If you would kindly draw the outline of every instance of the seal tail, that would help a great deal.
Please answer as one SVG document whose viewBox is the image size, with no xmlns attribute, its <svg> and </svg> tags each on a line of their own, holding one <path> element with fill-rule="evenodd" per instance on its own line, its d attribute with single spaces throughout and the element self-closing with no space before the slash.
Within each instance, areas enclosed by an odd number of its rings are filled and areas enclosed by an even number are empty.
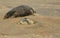
<svg viewBox="0 0 60 38">
<path fill-rule="evenodd" d="M 12 10 L 8 12 L 4 17 L 4 19 L 6 19 L 12 16 L 12 15 L 16 12 Z"/>
</svg>

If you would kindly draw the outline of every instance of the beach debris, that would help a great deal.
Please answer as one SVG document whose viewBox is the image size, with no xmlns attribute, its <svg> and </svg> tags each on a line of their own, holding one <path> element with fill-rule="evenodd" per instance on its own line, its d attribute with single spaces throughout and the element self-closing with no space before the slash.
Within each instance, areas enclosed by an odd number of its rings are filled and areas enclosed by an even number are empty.
<svg viewBox="0 0 60 38">
<path fill-rule="evenodd" d="M 21 20 L 20 23 L 21 24 L 32 24 L 36 23 L 32 20 L 27 18 L 25 18 Z"/>
</svg>

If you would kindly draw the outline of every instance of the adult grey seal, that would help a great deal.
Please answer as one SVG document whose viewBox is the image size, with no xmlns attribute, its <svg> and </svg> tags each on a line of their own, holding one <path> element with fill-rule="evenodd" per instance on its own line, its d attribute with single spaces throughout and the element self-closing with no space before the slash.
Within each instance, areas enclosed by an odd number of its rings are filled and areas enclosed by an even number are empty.
<svg viewBox="0 0 60 38">
<path fill-rule="evenodd" d="M 17 7 L 16 7 L 9 11 L 4 17 L 4 19 L 6 19 L 12 17 L 16 18 L 17 17 L 23 17 L 27 16 L 32 15 L 37 12 L 31 7 L 27 5 L 22 5 Z"/>
</svg>

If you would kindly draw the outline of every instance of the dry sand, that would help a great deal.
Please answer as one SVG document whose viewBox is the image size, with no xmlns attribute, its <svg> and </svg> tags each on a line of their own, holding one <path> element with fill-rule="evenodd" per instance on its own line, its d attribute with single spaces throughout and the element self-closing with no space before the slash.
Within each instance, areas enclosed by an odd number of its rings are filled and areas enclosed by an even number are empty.
<svg viewBox="0 0 60 38">
<path fill-rule="evenodd" d="M 60 38 L 60 0 L 0 0 L 0 38 Z M 30 5 L 32 7 L 36 10 L 39 15 L 35 16 L 31 15 L 33 16 L 27 16 L 26 18 L 28 18 L 32 20 L 38 22 L 36 24 L 28 25 L 21 25 L 20 22 L 23 18 L 19 17 L 20 18 L 12 18 L 4 20 L 3 18 L 6 13 L 13 8 L 17 6 L 22 5 L 23 4 Z M 24 17 L 24 18 L 25 18 L 25 17 Z"/>
</svg>

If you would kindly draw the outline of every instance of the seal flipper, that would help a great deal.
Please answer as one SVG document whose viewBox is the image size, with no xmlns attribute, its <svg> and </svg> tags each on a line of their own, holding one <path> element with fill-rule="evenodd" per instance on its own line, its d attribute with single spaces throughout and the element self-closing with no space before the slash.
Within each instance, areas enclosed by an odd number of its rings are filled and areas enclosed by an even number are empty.
<svg viewBox="0 0 60 38">
<path fill-rule="evenodd" d="M 12 16 L 12 15 L 16 12 L 12 10 L 8 12 L 4 17 L 4 19 L 6 19 Z"/>
</svg>

